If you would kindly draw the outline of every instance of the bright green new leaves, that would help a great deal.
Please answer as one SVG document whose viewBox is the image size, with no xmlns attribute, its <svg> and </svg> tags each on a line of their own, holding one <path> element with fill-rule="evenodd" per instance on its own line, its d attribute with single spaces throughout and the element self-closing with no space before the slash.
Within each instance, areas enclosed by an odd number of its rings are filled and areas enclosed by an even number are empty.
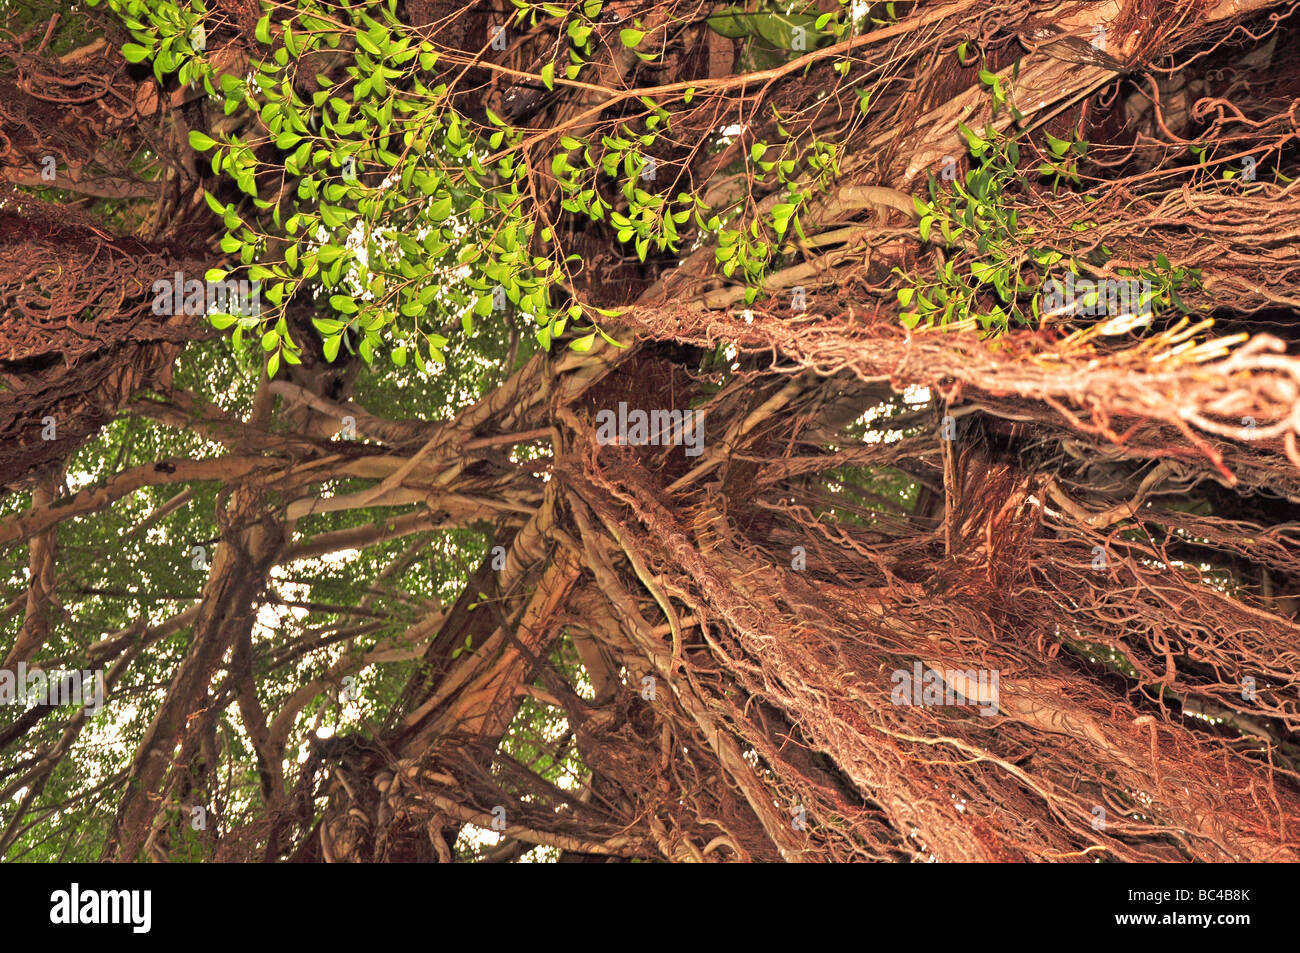
<svg viewBox="0 0 1300 953">
<path fill-rule="evenodd" d="M 766 183 L 774 180 L 782 189 L 746 215 L 744 209 L 732 208 L 699 220 L 701 229 L 716 234 L 715 261 L 725 278 L 742 277 L 746 285 L 745 303 L 754 303 L 766 277 L 776 259 L 797 250 L 797 242 L 805 241 L 802 219 L 811 200 L 829 187 L 838 174 L 838 146 L 814 136 L 806 145 L 789 136 L 779 121 L 776 130 L 786 138 L 779 145 L 757 141 L 751 144 L 746 161 L 756 182 Z"/>
<path fill-rule="evenodd" d="M 394 0 L 363 0 L 343 7 L 314 0 L 265 7 L 253 27 L 255 58 L 240 75 L 217 74 L 203 49 L 206 12 L 173 0 L 106 0 L 133 35 L 126 55 L 202 85 L 238 123 L 189 133 L 190 146 L 241 194 L 231 202 L 204 197 L 226 228 L 219 247 L 228 264 L 262 283 L 261 319 L 225 323 L 241 346 L 256 342 L 274 364 L 295 362 L 300 344 L 278 323 L 293 300 L 311 300 L 327 358 L 352 351 L 369 363 L 378 354 L 421 368 L 442 363 L 448 326 L 475 337 L 489 324 L 528 325 L 542 348 L 566 336 L 580 352 L 607 338 L 598 322 L 615 314 L 569 300 L 583 264 L 540 219 L 530 175 L 552 174 L 564 213 L 607 224 L 640 262 L 682 253 L 685 242 L 717 240 L 717 263 L 725 278 L 744 282 L 751 302 L 775 261 L 798 250 L 808 203 L 839 171 L 835 145 L 777 126 L 778 140 L 748 143 L 737 170 L 767 198 L 737 195 L 710 209 L 693 190 L 681 161 L 655 158 L 681 152 L 674 110 L 695 98 L 693 88 L 661 102 L 646 96 L 595 128 L 556 134 L 537 155 L 536 141 L 491 110 L 469 112 L 438 78 L 438 49 L 398 19 Z M 513 24 L 554 18 L 561 49 L 538 69 L 547 90 L 579 75 L 594 52 L 601 0 L 556 4 L 516 1 Z M 809 48 L 844 31 L 844 17 L 798 13 L 761 23 L 736 8 L 725 12 L 723 30 L 788 31 L 788 49 L 797 51 L 810 30 Z M 660 56 L 663 35 L 634 20 L 617 32 L 620 44 L 644 59 Z"/>
<path fill-rule="evenodd" d="M 894 269 L 904 283 L 897 291 L 901 322 L 907 327 L 940 326 L 973 318 L 987 332 L 996 333 L 1016 325 L 1031 325 L 1044 314 L 1043 297 L 1053 279 L 1060 281 L 1067 271 L 1086 278 L 1111 254 L 1105 246 L 1087 242 L 1088 222 L 1074 222 L 1074 231 L 1081 233 L 1081 249 L 1037 247 L 1033 228 L 1020 221 L 1024 210 L 1020 200 L 1028 181 L 1019 168 L 1021 146 L 1016 140 L 989 128 L 981 135 L 960 124 L 975 162 L 963 178 L 950 166 L 940 177 L 930 176 L 928 201 L 914 197 L 921 241 L 944 245 L 947 252 L 932 276 L 916 277 Z M 1151 267 L 1115 268 L 1116 279 L 1150 283 L 1150 291 L 1137 306 L 1183 308 L 1177 289 L 1199 281 L 1197 271 L 1172 267 L 1162 254 Z M 1070 143 L 1045 134 L 1045 151 L 1053 159 L 1038 166 L 1039 173 L 1055 179 L 1055 188 L 1067 173 L 1063 162 L 1067 154 L 1077 161 L 1086 151 L 1086 143 Z M 1083 295 L 1078 303 L 1086 309 L 1097 303 Z"/>
<path fill-rule="evenodd" d="M 511 312 L 559 337 L 572 315 L 555 313 L 553 289 L 573 265 L 536 254 L 534 208 L 526 195 L 528 169 L 517 157 L 522 134 L 491 113 L 488 129 L 452 108 L 445 85 L 425 85 L 439 55 L 398 20 L 392 0 L 369 0 L 344 10 L 308 0 L 264 12 L 253 29 L 264 55 L 250 65 L 248 76 L 217 75 L 198 49 L 160 61 L 178 38 L 201 26 L 202 15 L 168 0 L 107 0 L 134 34 L 126 53 L 137 63 L 153 55 L 155 67 L 167 73 L 182 67 L 223 100 L 225 114 L 249 110 L 280 153 L 278 161 L 239 137 L 190 132 L 190 147 L 211 156 L 212 172 L 229 177 L 252 203 L 224 204 L 207 194 L 207 204 L 227 225 L 220 247 L 263 283 L 265 305 L 259 328 L 236 327 L 236 340 L 252 329 L 271 366 L 295 361 L 297 346 L 279 320 L 292 297 L 309 292 L 335 316 L 315 323 L 331 360 L 347 347 L 368 362 L 391 343 L 394 360 L 425 366 L 442 363 L 448 314 L 472 335 L 475 315 L 506 320 Z M 316 90 L 308 99 L 296 74 L 307 56 L 320 49 L 347 51 L 342 70 L 316 76 Z M 587 2 L 567 34 L 577 48 L 587 49 L 599 3 Z M 258 188 L 288 179 L 290 204 L 273 204 Z M 547 87 L 554 87 L 555 65 L 541 71 Z M 565 74 L 572 76 L 585 60 L 578 55 Z"/>
</svg>

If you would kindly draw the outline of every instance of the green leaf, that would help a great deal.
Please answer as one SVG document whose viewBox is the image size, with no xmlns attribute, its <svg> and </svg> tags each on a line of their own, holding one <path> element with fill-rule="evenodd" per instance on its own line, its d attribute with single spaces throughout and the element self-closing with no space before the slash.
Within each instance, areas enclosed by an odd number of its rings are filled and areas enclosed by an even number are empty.
<svg viewBox="0 0 1300 953">
<path fill-rule="evenodd" d="M 592 347 L 597 336 L 594 332 L 579 338 L 569 341 L 569 348 L 578 352 L 588 352 Z"/>
<path fill-rule="evenodd" d="M 330 337 L 340 334 L 345 326 L 343 322 L 334 319 L 317 317 L 312 319 L 313 326 L 320 332 L 323 337 Z"/>
<path fill-rule="evenodd" d="M 554 90 L 554 78 L 555 66 L 553 62 L 544 65 L 541 70 L 541 77 L 544 84 L 548 90 Z"/>
<path fill-rule="evenodd" d="M 987 143 L 972 130 L 963 123 L 958 122 L 958 126 L 959 130 L 965 138 L 972 153 L 977 157 L 983 154 L 987 147 Z"/>
<path fill-rule="evenodd" d="M 212 148 L 217 144 L 215 140 L 198 130 L 191 130 L 189 134 L 189 142 L 192 148 L 201 152 L 206 151 Z"/>
<path fill-rule="evenodd" d="M 723 36 L 731 38 L 746 38 L 760 41 L 760 50 L 764 47 L 799 53 L 806 52 L 828 39 L 828 34 L 821 32 L 817 25 L 819 17 L 814 13 L 747 13 L 743 7 L 732 5 L 707 18 L 706 23 L 713 30 Z"/>
<path fill-rule="evenodd" d="M 122 54 L 128 63 L 138 63 L 144 60 L 149 54 L 149 50 L 145 47 L 138 44 L 130 43 L 126 43 L 122 49 Z"/>
<path fill-rule="evenodd" d="M 625 28 L 620 31 L 620 39 L 623 45 L 630 48 L 634 48 L 639 45 L 645 34 L 644 31 L 629 28 Z"/>
<path fill-rule="evenodd" d="M 358 310 L 357 305 L 350 296 L 342 294 L 335 294 L 330 296 L 329 301 L 332 308 L 341 313 L 346 314 L 355 314 Z"/>
<path fill-rule="evenodd" d="M 593 29 L 579 20 L 570 21 L 566 31 L 568 36 L 572 39 L 575 47 L 582 48 L 586 45 L 588 39 Z"/>
</svg>

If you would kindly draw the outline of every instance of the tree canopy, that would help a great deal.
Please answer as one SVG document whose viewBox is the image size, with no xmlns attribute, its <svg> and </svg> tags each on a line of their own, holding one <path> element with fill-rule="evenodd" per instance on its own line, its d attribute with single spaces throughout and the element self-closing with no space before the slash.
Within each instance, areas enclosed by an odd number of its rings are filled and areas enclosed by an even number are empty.
<svg viewBox="0 0 1300 953">
<path fill-rule="evenodd" d="M 1291 4 L 1258 0 L 1011 2 L 504 0 L 36 0 L 0 8 L 0 856 L 7 860 L 472 861 L 1115 861 L 1296 860 L 1300 853 L 1300 470 L 1299 22 Z"/>
</svg>

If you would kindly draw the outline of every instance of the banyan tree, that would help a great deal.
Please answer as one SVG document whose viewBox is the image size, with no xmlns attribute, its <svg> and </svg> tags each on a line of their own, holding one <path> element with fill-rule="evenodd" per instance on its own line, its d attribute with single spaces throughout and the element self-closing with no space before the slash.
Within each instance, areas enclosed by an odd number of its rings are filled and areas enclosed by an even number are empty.
<svg viewBox="0 0 1300 953">
<path fill-rule="evenodd" d="M 1300 860 L 1300 15 L 1291 1 L 986 2 L 382 0 L 44 0 L 5 8 L 0 60 L 0 855 L 8 860 L 484 861 L 1160 861 Z"/>
</svg>

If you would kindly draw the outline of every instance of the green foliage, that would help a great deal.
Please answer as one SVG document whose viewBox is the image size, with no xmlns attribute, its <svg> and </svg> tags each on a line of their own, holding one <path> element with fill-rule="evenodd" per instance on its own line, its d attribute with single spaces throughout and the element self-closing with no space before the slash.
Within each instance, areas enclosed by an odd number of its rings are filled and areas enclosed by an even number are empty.
<svg viewBox="0 0 1300 953">
<path fill-rule="evenodd" d="M 706 22 L 711 29 L 723 36 L 731 38 L 746 38 L 753 42 L 761 42 L 770 48 L 801 53 L 829 41 L 832 34 L 824 28 L 841 25 L 834 14 L 817 15 L 815 5 L 809 4 L 808 9 L 815 12 L 783 12 L 779 8 L 751 14 L 739 6 L 730 6 L 707 18 Z"/>
<path fill-rule="evenodd" d="M 150 59 L 159 78 L 174 72 L 181 82 L 199 82 L 223 103 L 225 113 L 255 112 L 267 141 L 194 130 L 191 147 L 209 155 L 212 171 L 231 180 L 247 198 L 228 202 L 208 194 L 208 204 L 226 225 L 221 249 L 261 283 L 269 310 L 233 321 L 236 344 L 258 340 L 272 369 L 281 361 L 297 364 L 300 347 L 282 321 L 286 303 L 301 295 L 327 300 L 333 316 L 315 322 L 330 359 L 351 344 L 368 364 L 385 345 L 423 371 L 445 361 L 444 315 L 454 316 L 466 334 L 493 312 L 493 289 L 500 288 L 513 309 L 530 318 L 544 347 L 573 325 L 580 337 L 595 333 L 594 319 L 616 313 L 575 303 L 554 306 L 556 286 L 571 280 L 577 257 L 538 253 L 552 238 L 538 227 L 520 148 L 525 135 L 489 112 L 490 126 L 480 126 L 451 105 L 446 84 L 427 86 L 423 79 L 437 64 L 438 52 L 399 21 L 394 0 L 368 2 L 341 9 L 307 0 L 290 7 L 265 3 L 254 33 L 265 49 L 246 77 L 216 74 L 205 53 L 183 41 L 206 17 L 202 2 L 184 8 L 171 0 L 105 0 L 133 34 L 123 54 L 136 61 Z M 632 213 L 651 210 L 641 223 L 642 251 L 651 239 L 663 246 L 677 237 L 660 212 L 663 201 L 638 191 Z M 311 94 L 300 71 L 314 53 L 343 50 L 350 59 L 339 79 L 317 74 Z M 566 32 L 579 60 L 565 75 L 574 77 L 590 44 L 591 17 L 580 10 Z M 270 190 L 283 181 L 293 184 L 283 202 Z M 624 166 L 631 177 L 640 169 L 634 153 Z M 582 7 L 598 16 L 599 3 Z M 267 159 L 268 140 L 278 157 Z M 553 68 L 542 77 L 554 84 Z"/>
<path fill-rule="evenodd" d="M 967 174 L 947 182 L 931 174 L 928 185 L 929 201 L 914 197 L 921 241 L 939 246 L 945 251 L 932 276 L 920 277 L 895 269 L 903 283 L 897 292 L 901 320 L 907 327 L 940 326 L 973 318 L 985 331 L 998 332 L 1016 325 L 1033 325 L 1044 315 L 1043 299 L 1047 281 L 1068 271 L 1081 276 L 1104 266 L 1113 254 L 1105 244 L 1086 240 L 1097 223 L 1086 220 L 1073 223 L 1070 230 L 1088 250 L 1077 253 L 1072 245 L 1061 245 L 1020 220 L 1026 208 L 1024 201 L 1036 188 L 1020 167 L 1022 150 L 1017 139 L 988 127 L 980 134 L 959 122 L 973 161 Z M 1161 254 L 1148 266 L 1115 268 L 1111 277 L 1151 282 L 1151 295 L 1140 304 L 1185 310 L 1177 291 L 1197 283 L 1199 271 L 1173 266 Z M 1069 143 L 1044 133 L 1044 161 L 1039 163 L 1035 173 L 1054 194 L 1069 183 L 1080 184 L 1077 163 L 1086 156 L 1088 144 L 1080 139 Z M 1098 298 L 1094 292 L 1078 301 L 1083 308 L 1095 307 Z"/>
<path fill-rule="evenodd" d="M 584 262 L 556 247 L 554 227 L 539 221 L 530 153 L 540 136 L 514 127 L 490 110 L 472 116 L 436 75 L 441 51 L 398 19 L 396 0 L 366 0 L 340 8 L 317 0 L 265 1 L 253 32 L 261 48 L 245 75 L 217 74 L 201 41 L 209 11 L 201 1 L 183 7 L 177 0 L 93 0 L 111 7 L 131 34 L 123 55 L 151 66 L 157 76 L 200 84 L 227 114 L 253 117 L 252 133 L 194 129 L 189 142 L 230 185 L 204 197 L 226 227 L 220 245 L 230 268 L 262 283 L 264 305 L 259 315 L 216 315 L 214 326 L 230 329 L 237 347 L 261 351 L 270 371 L 301 361 L 302 345 L 282 318 L 289 301 L 312 300 L 327 359 L 352 350 L 368 364 L 383 352 L 426 373 L 444 366 L 452 328 L 470 336 L 485 324 L 520 317 L 543 349 L 564 337 L 575 351 L 613 340 L 600 324 L 619 312 L 588 303 L 574 292 Z M 606 224 L 640 261 L 681 254 L 687 241 L 715 242 L 722 275 L 745 281 L 751 303 L 775 262 L 803 236 L 805 207 L 839 173 L 836 143 L 789 128 L 774 110 L 777 143 L 756 143 L 736 170 L 752 188 L 712 209 L 675 169 L 657 168 L 654 151 L 677 140 L 676 120 L 696 96 L 693 88 L 654 97 L 645 96 L 586 130 L 562 128 L 540 134 L 551 147 L 549 167 L 566 215 Z M 723 35 L 750 37 L 752 47 L 794 56 L 845 36 L 855 25 L 849 15 L 765 5 L 753 12 L 731 6 L 707 21 Z M 600 0 L 568 5 L 515 0 L 511 28 L 554 27 L 567 46 L 560 61 L 543 64 L 536 80 L 550 90 L 579 79 L 592 54 Z M 659 57 L 665 33 L 634 20 L 619 31 L 620 42 L 646 61 Z M 313 70 L 322 52 L 344 57 L 327 75 Z M 760 202 L 751 192 L 775 188 L 780 192 Z M 863 89 L 858 104 L 865 113 L 871 94 Z"/>
<path fill-rule="evenodd" d="M 493 539 L 493 527 L 486 524 L 401 537 L 323 558 L 293 560 L 275 568 L 261 597 L 254 637 L 254 671 L 259 700 L 265 711 L 279 710 L 298 687 L 321 675 L 345 653 L 355 659 L 456 597 L 467 580 L 463 566 L 477 561 Z M 194 564 L 193 546 L 201 546 L 211 566 L 222 530 L 217 521 L 221 484 L 191 483 L 189 501 L 159 520 L 140 526 L 182 489 L 176 484 L 146 487 L 91 515 L 61 523 L 58 537 L 59 607 L 41 654 L 47 669 L 58 658 L 84 668 L 87 647 L 136 623 L 159 624 L 198 601 L 209 574 Z M 5 860 L 95 861 L 109 833 L 121 788 L 108 783 L 126 770 L 175 673 L 192 648 L 193 628 L 186 627 L 131 650 L 131 663 L 110 691 L 110 704 L 91 721 L 40 793 L 33 810 L 59 812 L 18 839 Z M 496 386 L 510 370 L 472 350 L 478 339 L 450 344 L 457 371 L 431 377 L 361 370 L 356 393 L 370 410 L 391 418 L 448 416 Z M 200 428 L 167 426 L 127 413 L 112 422 L 69 460 L 68 481 L 73 490 L 105 481 L 123 470 L 175 459 L 216 459 L 227 452 Z M 300 764 L 307 741 L 318 734 L 355 732 L 391 713 L 414 668 L 410 660 L 374 664 L 357 673 L 357 700 L 348 706 L 324 690 L 297 715 L 285 762 Z M 225 336 L 187 346 L 175 364 L 173 385 L 244 419 L 251 413 L 261 352 L 239 352 Z M 209 807 L 209 822 L 224 831 L 253 819 L 262 806 L 256 760 L 234 705 L 219 714 L 215 728 L 220 754 L 235 768 L 229 802 Z M 393 510 L 376 507 L 308 515 L 296 523 L 294 543 L 306 545 L 324 533 L 385 523 Z M 0 580 L 6 604 L 25 588 L 29 547 L 15 546 L 0 553 Z M 42 719 L 6 757 L 25 758 L 36 747 L 56 744 L 67 723 L 67 714 Z M 208 843 L 177 807 L 173 859 L 207 860 Z M 318 488 L 323 498 L 372 487 L 373 481 L 329 478 Z M 371 584 L 390 563 L 415 557 L 376 594 Z M 0 496 L 0 513 L 30 507 L 30 493 Z M 20 612 L 0 624 L 11 645 L 23 620 Z M 484 332 L 493 347 L 503 351 L 504 325 Z M 361 625 L 369 628 L 342 644 L 332 634 Z M 9 709 L 0 713 L 0 724 L 8 724 Z"/>
<path fill-rule="evenodd" d="M 774 195 L 783 201 L 765 203 L 758 213 L 746 218 L 743 206 L 700 220 L 701 227 L 713 235 L 715 260 L 722 274 L 729 279 L 738 272 L 747 286 L 744 300 L 748 305 L 756 300 L 764 278 L 783 255 L 795 250 L 794 239 L 807 240 L 802 220 L 811 201 L 831 187 L 839 173 L 839 149 L 836 144 L 810 133 L 806 146 L 790 136 L 779 113 L 773 108 L 777 132 L 782 138 L 779 148 L 764 142 L 753 142 L 745 163 L 746 170 L 756 184 L 776 182 L 781 190 Z"/>
</svg>

